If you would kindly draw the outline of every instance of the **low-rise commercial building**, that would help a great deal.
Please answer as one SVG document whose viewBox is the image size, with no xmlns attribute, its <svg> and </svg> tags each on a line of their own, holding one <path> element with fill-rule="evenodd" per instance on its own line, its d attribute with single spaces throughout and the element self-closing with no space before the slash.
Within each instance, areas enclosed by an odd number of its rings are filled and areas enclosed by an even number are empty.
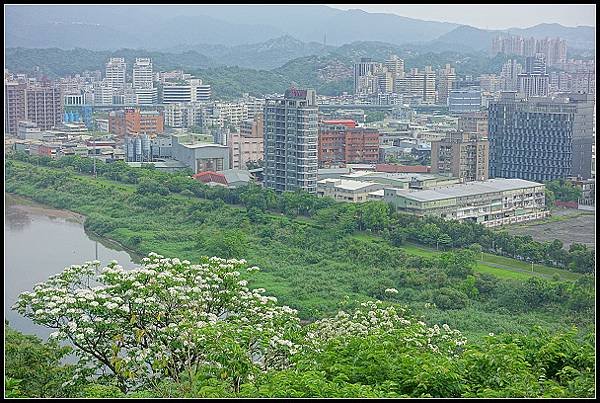
<svg viewBox="0 0 600 403">
<path fill-rule="evenodd" d="M 337 201 L 357 203 L 365 202 L 369 200 L 369 193 L 382 189 L 384 187 L 382 184 L 343 179 L 324 179 L 317 182 L 317 195 L 323 197 L 331 197 Z"/>
<path fill-rule="evenodd" d="M 217 172 L 210 171 L 206 171 L 195 174 L 193 178 L 201 182 L 210 186 L 222 186 L 230 188 L 235 188 L 245 186 L 254 180 L 253 179 L 249 171 L 236 169 L 229 169 Z"/>
<path fill-rule="evenodd" d="M 528 221 L 543 218 L 550 215 L 545 206 L 545 188 L 544 184 L 518 179 L 508 179 L 498 178 L 480 182 L 471 182 L 424 190 L 412 190 L 389 188 L 384 189 L 384 200 L 396 207 L 398 211 L 414 214 L 418 216 L 436 216 L 447 219 L 477 222 L 489 227 Z"/>
<path fill-rule="evenodd" d="M 173 160 L 169 160 L 165 161 L 159 161 L 137 162 L 125 162 L 131 167 L 139 168 L 143 165 L 151 165 L 155 167 L 158 171 L 167 172 L 171 172 L 180 171 L 184 170 L 188 168 L 188 166 L 180 162 Z"/>
<path fill-rule="evenodd" d="M 367 182 L 379 183 L 388 187 L 392 187 L 402 189 L 428 189 L 433 187 L 450 185 L 459 183 L 459 179 L 452 176 L 431 174 L 405 173 L 371 172 L 361 171 L 339 176 L 344 179 Z"/>
<path fill-rule="evenodd" d="M 183 163 L 190 167 L 196 173 L 207 171 L 220 171 L 230 168 L 229 147 L 217 144 L 205 143 L 200 143 L 188 144 L 180 143 L 180 138 L 177 136 L 172 136 L 172 155 L 174 159 Z"/>
<path fill-rule="evenodd" d="M 19 121 L 18 124 L 17 134 L 17 138 L 23 140 L 42 140 L 42 132 L 40 128 L 35 123 L 26 121 Z"/>
</svg>

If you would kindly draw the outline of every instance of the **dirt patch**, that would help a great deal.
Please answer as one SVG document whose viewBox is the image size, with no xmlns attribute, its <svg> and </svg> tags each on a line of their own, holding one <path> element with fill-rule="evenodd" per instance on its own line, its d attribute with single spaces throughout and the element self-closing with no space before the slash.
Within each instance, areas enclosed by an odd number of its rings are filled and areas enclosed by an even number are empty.
<svg viewBox="0 0 600 403">
<path fill-rule="evenodd" d="M 513 234 L 523 234 L 532 236 L 536 241 L 551 241 L 555 239 L 562 241 L 566 249 L 573 243 L 585 244 L 591 248 L 595 248 L 595 214 L 581 214 L 574 217 L 566 218 L 560 221 L 550 222 L 538 224 L 532 223 L 521 226 L 507 226 L 502 228 Z M 557 211 L 557 215 L 567 216 L 573 213 L 573 209 L 569 211 Z"/>
</svg>

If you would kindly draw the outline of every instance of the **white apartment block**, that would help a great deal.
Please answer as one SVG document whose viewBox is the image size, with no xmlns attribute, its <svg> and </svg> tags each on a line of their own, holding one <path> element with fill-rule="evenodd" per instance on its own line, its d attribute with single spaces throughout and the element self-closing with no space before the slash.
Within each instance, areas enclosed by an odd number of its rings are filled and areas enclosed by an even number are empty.
<svg viewBox="0 0 600 403">
<path fill-rule="evenodd" d="M 82 105 L 85 103 L 85 98 L 83 93 L 68 93 L 63 95 L 63 101 L 65 106 Z"/>
<path fill-rule="evenodd" d="M 195 97 L 195 91 L 192 86 L 188 84 L 170 83 L 165 83 L 162 90 L 162 104 L 186 103 L 190 103 Z"/>
<path fill-rule="evenodd" d="M 152 62 L 150 58 L 136 58 L 133 67 L 133 88 L 138 89 L 149 89 L 153 88 L 153 67 Z"/>
<path fill-rule="evenodd" d="M 204 110 L 203 119 L 203 126 L 207 127 L 224 128 L 227 126 L 234 126 L 235 128 L 239 128 L 240 124 L 244 121 L 248 119 L 248 106 L 242 102 L 213 102 L 208 104 Z"/>
<path fill-rule="evenodd" d="M 158 88 L 138 88 L 134 89 L 135 95 L 135 104 L 140 105 L 147 105 L 154 104 L 158 103 Z"/>
<path fill-rule="evenodd" d="M 203 102 L 210 101 L 212 94 L 211 86 L 207 84 L 201 84 L 196 86 L 196 101 L 201 102 Z"/>
<path fill-rule="evenodd" d="M 106 81 L 112 89 L 117 90 L 122 90 L 125 88 L 126 78 L 126 64 L 124 58 L 110 58 L 106 65 Z"/>
<path fill-rule="evenodd" d="M 192 103 L 179 103 L 175 104 L 169 104 L 165 106 L 164 112 L 165 126 L 173 128 L 188 128 L 196 126 L 201 126 L 202 120 L 203 105 Z"/>
<path fill-rule="evenodd" d="M 95 82 L 93 85 L 93 92 L 94 96 L 93 99 L 95 105 L 109 105 L 113 104 L 113 89 L 109 81 L 104 80 L 99 82 Z"/>
<path fill-rule="evenodd" d="M 256 115 L 260 115 L 262 117 L 265 104 L 266 100 L 262 98 L 246 97 L 242 100 L 247 106 L 249 119 L 252 119 L 256 117 Z"/>
</svg>

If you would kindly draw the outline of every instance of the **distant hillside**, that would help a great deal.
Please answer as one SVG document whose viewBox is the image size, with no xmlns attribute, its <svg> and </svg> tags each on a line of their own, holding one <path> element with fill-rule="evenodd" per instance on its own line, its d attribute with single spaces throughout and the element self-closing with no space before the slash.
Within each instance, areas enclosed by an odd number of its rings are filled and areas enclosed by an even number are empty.
<svg viewBox="0 0 600 403">
<path fill-rule="evenodd" d="M 168 48 L 179 44 L 192 45 L 199 43 L 208 43 L 232 46 L 262 42 L 286 35 L 291 35 L 305 42 L 327 43 L 336 46 L 358 40 L 391 42 L 398 44 L 431 40 L 454 29 L 458 24 L 421 20 L 403 17 L 394 14 L 368 13 L 361 10 L 340 10 L 325 6 L 301 5 L 272 6 L 268 5 L 161 6 L 115 5 L 108 7 L 84 5 L 38 5 L 32 6 L 10 5 L 5 8 L 5 47 L 56 47 L 67 49 L 82 47 L 98 50 L 112 50 L 126 47 L 150 49 Z"/>
<path fill-rule="evenodd" d="M 6 48 L 5 53 L 5 67 L 11 71 L 32 73 L 37 66 L 41 73 L 51 78 L 79 73 L 88 70 L 104 70 L 105 64 L 110 57 L 124 57 L 130 67 L 136 57 L 152 57 L 155 70 L 176 69 L 174 68 L 186 69 L 209 68 L 217 65 L 209 58 L 197 52 L 189 51 L 175 55 L 167 53 L 141 50 L 123 49 L 115 51 L 97 51 L 86 49 L 63 50 L 55 48 L 46 49 Z"/>
<path fill-rule="evenodd" d="M 56 47 L 64 49 L 83 48 L 98 50 L 114 50 L 126 47 L 142 49 L 158 49 L 172 46 L 176 44 L 192 44 L 200 42 L 233 45 L 259 42 L 284 35 L 284 31 L 271 26 L 247 23 L 231 23 L 220 19 L 198 14 L 199 7 L 190 7 L 124 6 L 117 5 L 108 7 L 94 6 L 7 6 L 5 10 L 6 47 L 34 47 L 41 48 Z"/>
<path fill-rule="evenodd" d="M 303 42 L 289 35 L 280 37 L 259 43 L 245 45 L 227 46 L 201 44 L 190 46 L 179 46 L 168 49 L 169 51 L 194 50 L 206 55 L 212 59 L 215 63 L 223 65 L 245 67 L 259 69 L 272 69 L 283 65 L 293 59 L 305 56 L 316 55 L 323 55 L 336 48 L 332 46 L 325 46 L 321 43 L 312 42 L 308 43 Z"/>
<path fill-rule="evenodd" d="M 462 25 L 432 41 L 426 45 L 427 49 L 433 51 L 437 50 L 468 51 L 485 51 L 490 49 L 493 38 L 497 36 L 499 32 L 495 31 L 484 30 L 465 25 Z"/>
<path fill-rule="evenodd" d="M 535 26 L 523 29 L 517 28 L 508 29 L 508 31 L 513 34 L 525 36 L 532 36 L 539 39 L 547 37 L 559 37 L 564 38 L 567 42 L 568 47 L 580 49 L 595 49 L 595 28 L 588 26 L 566 27 L 555 23 L 553 24 L 539 24 Z"/>
<path fill-rule="evenodd" d="M 460 26 L 436 39 L 420 46 L 423 50 L 438 51 L 448 50 L 465 52 L 472 51 L 487 51 L 491 49 L 492 40 L 499 35 L 504 34 L 520 35 L 524 37 L 534 37 L 538 39 L 542 39 L 548 37 L 558 37 L 566 39 L 568 48 L 577 49 L 577 53 L 581 53 L 595 48 L 595 29 L 592 27 L 566 27 L 559 24 L 540 24 L 533 27 L 522 29 L 510 29 L 505 31 L 499 30 L 485 30 L 465 25 Z"/>
<path fill-rule="evenodd" d="M 556 24 L 540 24 L 529 28 L 489 31 L 452 23 L 414 19 L 392 14 L 366 12 L 360 9 L 342 10 L 320 5 L 163 5 L 159 6 L 125 5 L 7 5 L 5 9 L 5 47 L 59 48 L 63 49 L 84 48 L 98 50 L 112 50 L 127 48 L 177 51 L 192 50 L 202 53 L 206 50 L 214 50 L 208 54 L 218 62 L 263 68 L 271 68 L 295 57 L 323 54 L 318 47 L 337 46 L 355 42 L 383 42 L 398 46 L 422 46 L 424 51 L 478 51 L 498 33 L 507 32 L 535 37 L 558 36 L 565 38 L 570 46 L 579 49 L 593 49 L 595 45 L 595 27 L 566 27 Z M 291 37 L 303 42 L 294 46 L 285 42 L 283 52 L 267 52 L 263 49 L 257 49 L 261 55 L 254 56 L 250 49 L 256 43 L 281 42 L 282 36 L 288 43 Z M 225 54 L 219 54 L 214 45 L 225 46 Z M 293 49 L 300 53 L 294 54 Z"/>
<path fill-rule="evenodd" d="M 343 45 L 335 49 L 332 53 L 339 56 L 347 59 L 353 62 L 357 62 L 362 58 L 370 58 L 383 61 L 393 54 L 403 57 L 410 55 L 410 51 L 406 51 L 404 47 L 402 46 L 389 43 L 376 41 L 358 41 Z"/>
</svg>

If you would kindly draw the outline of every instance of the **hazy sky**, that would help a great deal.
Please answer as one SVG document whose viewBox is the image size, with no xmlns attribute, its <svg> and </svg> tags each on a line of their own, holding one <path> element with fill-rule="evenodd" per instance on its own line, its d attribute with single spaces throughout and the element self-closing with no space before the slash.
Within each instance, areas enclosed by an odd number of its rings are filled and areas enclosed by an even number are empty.
<svg viewBox="0 0 600 403">
<path fill-rule="evenodd" d="M 430 5 L 410 5 L 388 4 L 364 5 L 354 4 L 352 5 L 328 5 L 332 7 L 342 9 L 361 9 L 368 12 L 391 13 L 407 17 L 428 20 L 450 22 L 469 25 L 484 29 L 505 29 L 514 27 L 523 28 L 543 23 L 558 23 L 565 26 L 587 25 L 595 27 L 596 19 L 596 6 L 592 4 L 561 5 L 553 4 L 519 5 L 515 4 L 501 5 L 448 4 Z"/>
</svg>

